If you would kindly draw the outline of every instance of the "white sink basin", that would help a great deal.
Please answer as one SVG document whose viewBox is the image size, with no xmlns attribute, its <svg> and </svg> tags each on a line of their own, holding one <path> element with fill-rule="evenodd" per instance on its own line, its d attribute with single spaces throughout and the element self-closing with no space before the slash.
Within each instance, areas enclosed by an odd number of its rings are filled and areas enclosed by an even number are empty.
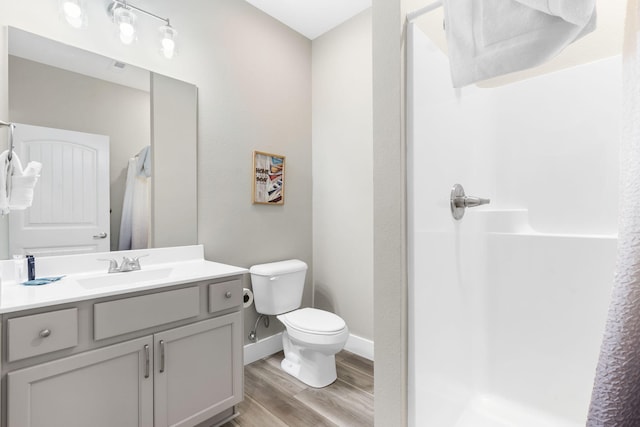
<svg viewBox="0 0 640 427">
<path fill-rule="evenodd" d="M 174 269 L 171 268 L 166 268 L 162 269 L 144 270 L 133 271 L 131 272 L 103 274 L 84 278 L 78 278 L 77 281 L 79 285 L 86 289 L 90 289 L 131 284 L 137 284 L 137 283 L 163 279 L 169 277 Z"/>
</svg>

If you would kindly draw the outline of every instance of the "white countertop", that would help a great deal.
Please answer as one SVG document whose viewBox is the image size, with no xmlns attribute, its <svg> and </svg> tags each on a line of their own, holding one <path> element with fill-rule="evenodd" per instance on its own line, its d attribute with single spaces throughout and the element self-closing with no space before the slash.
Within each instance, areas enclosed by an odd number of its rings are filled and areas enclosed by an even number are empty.
<svg viewBox="0 0 640 427">
<path fill-rule="evenodd" d="M 0 287 L 0 313 L 5 313 L 72 302 L 153 289 L 157 289 L 184 283 L 241 275 L 248 272 L 247 268 L 238 267 L 205 260 L 203 246 L 197 245 L 174 248 L 164 248 L 64 256 L 56 257 L 42 257 L 36 260 L 36 277 L 65 276 L 61 280 L 40 286 L 26 286 L 15 281 L 13 275 L 14 265 L 13 260 L 0 261 L 0 276 L 2 280 Z M 113 258 L 119 261 L 124 257 L 137 257 L 143 255 L 140 259 L 141 271 L 107 274 L 109 263 L 98 259 Z M 113 281 L 114 284 L 104 285 L 101 281 Z"/>
</svg>

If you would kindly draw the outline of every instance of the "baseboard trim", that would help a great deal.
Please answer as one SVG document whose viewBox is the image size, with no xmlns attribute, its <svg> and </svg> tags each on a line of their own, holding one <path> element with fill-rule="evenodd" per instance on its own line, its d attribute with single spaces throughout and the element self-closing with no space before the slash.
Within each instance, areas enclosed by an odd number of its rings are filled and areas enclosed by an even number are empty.
<svg viewBox="0 0 640 427">
<path fill-rule="evenodd" d="M 372 361 L 374 360 L 374 342 L 370 340 L 351 334 L 350 335 L 345 345 L 344 350 L 348 351 L 355 354 Z"/>
<path fill-rule="evenodd" d="M 283 349 L 282 342 L 282 332 L 276 334 L 260 340 L 254 343 L 246 344 L 244 347 L 244 365 L 247 365 L 263 358 L 267 357 L 280 351 Z"/>
<path fill-rule="evenodd" d="M 282 350 L 282 332 L 276 334 L 263 339 L 255 343 L 246 344 L 244 347 L 244 366 L 256 361 L 270 356 Z M 374 355 L 374 342 L 370 340 L 351 334 L 350 335 L 345 345 L 344 350 L 348 351 L 357 355 L 373 361 Z"/>
</svg>

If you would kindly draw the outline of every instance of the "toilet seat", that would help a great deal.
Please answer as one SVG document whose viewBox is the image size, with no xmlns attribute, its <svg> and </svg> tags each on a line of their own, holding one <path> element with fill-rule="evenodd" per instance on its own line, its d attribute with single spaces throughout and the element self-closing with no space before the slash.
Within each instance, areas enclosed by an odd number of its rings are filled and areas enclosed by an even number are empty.
<svg viewBox="0 0 640 427">
<path fill-rule="evenodd" d="M 338 346 L 342 347 L 348 338 L 349 332 L 344 320 L 335 314 L 321 310 L 310 308 L 304 308 L 276 316 L 286 327 L 289 336 L 294 340 L 306 345 L 319 346 Z"/>
<path fill-rule="evenodd" d="M 342 318 L 335 314 L 322 310 L 311 308 L 301 308 L 278 316 L 278 319 L 284 323 L 287 327 L 303 333 L 323 335 L 336 335 L 341 333 L 345 329 L 346 324 Z"/>
</svg>

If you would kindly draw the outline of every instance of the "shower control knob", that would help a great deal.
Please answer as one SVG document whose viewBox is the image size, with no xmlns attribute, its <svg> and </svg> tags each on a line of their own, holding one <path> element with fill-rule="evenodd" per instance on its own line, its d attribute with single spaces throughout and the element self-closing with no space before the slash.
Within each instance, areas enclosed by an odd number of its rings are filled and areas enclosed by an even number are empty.
<svg viewBox="0 0 640 427">
<path fill-rule="evenodd" d="M 456 199 L 456 204 L 460 203 L 461 207 L 474 207 L 490 203 L 490 199 L 479 198 L 477 197 L 467 196 L 463 198 L 461 203 L 460 199 Z"/>
<path fill-rule="evenodd" d="M 466 207 L 474 207 L 484 205 L 490 203 L 490 199 L 481 198 L 472 196 L 466 196 L 463 187 L 459 184 L 455 184 L 451 190 L 450 199 L 450 206 L 452 215 L 455 220 L 460 220 L 464 215 Z"/>
</svg>

